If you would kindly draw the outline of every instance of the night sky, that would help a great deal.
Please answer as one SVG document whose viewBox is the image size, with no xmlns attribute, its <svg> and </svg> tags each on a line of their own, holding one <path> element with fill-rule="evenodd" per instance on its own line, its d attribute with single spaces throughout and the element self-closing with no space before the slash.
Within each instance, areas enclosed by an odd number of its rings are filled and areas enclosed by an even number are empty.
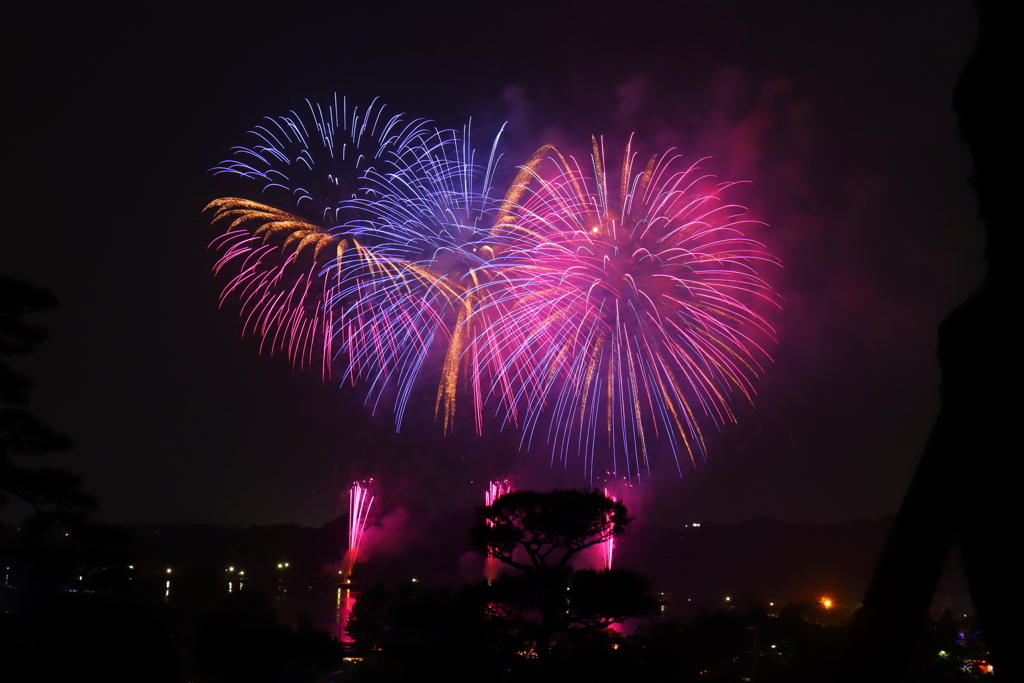
<svg viewBox="0 0 1024 683">
<path fill-rule="evenodd" d="M 738 423 L 708 437 L 708 461 L 677 475 L 669 457 L 658 458 L 652 475 L 626 497 L 641 519 L 739 521 L 759 516 L 818 523 L 879 517 L 896 511 L 938 409 L 936 325 L 981 282 L 983 236 L 969 184 L 970 160 L 952 112 L 952 89 L 976 37 L 976 17 L 969 2 L 603 2 L 398 4 L 215 3 L 187 12 L 175 4 L 45 8 L 23 4 L 6 16 L 5 213 L 0 250 L 0 272 L 54 291 L 62 306 L 35 319 L 51 329 L 51 340 L 18 367 L 37 381 L 32 410 L 76 439 L 76 450 L 44 461 L 81 473 L 103 507 L 97 518 L 107 522 L 322 523 L 343 511 L 343 491 L 354 477 L 375 476 L 389 506 L 449 508 L 479 504 L 485 479 L 511 473 L 522 487 L 586 486 L 579 460 L 551 468 L 544 452 L 516 453 L 514 433 L 482 439 L 461 432 L 445 441 L 433 419 L 432 387 L 397 437 L 389 414 L 370 415 L 359 394 L 293 370 L 285 359 L 261 356 L 233 312 L 217 310 L 218 295 L 206 202 L 238 190 L 208 173 L 258 120 L 339 93 L 360 104 L 378 96 L 394 110 L 460 127 L 471 115 L 478 131 L 510 122 L 504 153 L 521 161 L 544 142 L 584 151 L 593 132 L 620 148 L 631 131 L 648 154 L 674 146 L 723 180 L 750 180 L 737 197 L 767 226 L 755 234 L 785 266 L 766 274 L 785 302 L 770 318 L 779 335 L 753 407 L 737 405 Z"/>
</svg>

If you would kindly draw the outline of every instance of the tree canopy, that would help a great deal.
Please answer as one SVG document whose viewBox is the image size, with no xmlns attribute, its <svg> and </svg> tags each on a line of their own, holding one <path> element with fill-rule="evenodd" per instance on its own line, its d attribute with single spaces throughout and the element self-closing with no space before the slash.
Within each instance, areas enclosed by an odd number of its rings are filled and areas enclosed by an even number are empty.
<svg viewBox="0 0 1024 683">
<path fill-rule="evenodd" d="M 47 336 L 46 329 L 24 322 L 23 316 L 54 308 L 58 304 L 51 293 L 23 281 L 0 277 L 0 357 L 4 357 L 0 362 L 0 505 L 4 504 L 11 495 L 28 503 L 37 513 L 43 513 L 47 506 L 66 508 L 93 509 L 96 501 L 79 489 L 80 479 L 75 475 L 53 468 L 30 469 L 18 466 L 11 460 L 11 455 L 39 455 L 70 448 L 73 444 L 71 439 L 46 425 L 25 408 L 32 384 L 27 377 L 12 370 L 6 361 L 6 357 L 31 353 Z"/>
<path fill-rule="evenodd" d="M 502 629 L 532 643 L 538 656 L 546 656 L 556 633 L 568 635 L 589 632 L 653 612 L 659 601 L 651 594 L 649 582 L 634 572 L 623 569 L 590 570 L 573 568 L 571 561 L 582 550 L 622 536 L 631 520 L 625 505 L 596 490 L 557 490 L 552 492 L 519 491 L 506 494 L 479 510 L 480 522 L 471 529 L 471 539 L 478 552 L 497 559 L 520 572 L 503 576 L 486 588 L 487 619 L 503 624 Z"/>
<path fill-rule="evenodd" d="M 495 500 L 492 505 L 480 509 L 481 520 L 471 531 L 471 539 L 478 552 L 494 557 L 506 564 L 521 570 L 546 568 L 563 569 L 568 566 L 570 559 L 580 551 L 622 535 L 631 521 L 625 505 L 596 490 L 584 491 L 570 489 L 547 492 L 519 491 L 508 493 Z"/>
<path fill-rule="evenodd" d="M 97 508 L 96 499 L 81 489 L 81 477 L 54 467 L 25 467 L 22 459 L 68 449 L 74 445 L 71 439 L 42 422 L 26 408 L 32 384 L 29 378 L 13 370 L 7 360 L 10 356 L 30 354 L 48 337 L 45 328 L 26 322 L 23 317 L 54 308 L 58 302 L 50 292 L 23 281 L 0 276 L 0 510 L 12 499 L 20 499 L 35 512 L 22 522 L 17 531 L 0 524 L 0 558 L 25 570 L 41 585 L 56 586 L 71 576 L 88 574 L 90 565 L 100 567 L 110 564 L 111 554 L 126 542 L 120 530 L 89 522 L 88 512 Z"/>
</svg>

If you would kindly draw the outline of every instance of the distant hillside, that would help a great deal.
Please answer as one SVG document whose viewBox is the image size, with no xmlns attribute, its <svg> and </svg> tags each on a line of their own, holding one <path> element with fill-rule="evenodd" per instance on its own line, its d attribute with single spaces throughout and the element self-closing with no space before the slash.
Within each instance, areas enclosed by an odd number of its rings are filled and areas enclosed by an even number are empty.
<svg viewBox="0 0 1024 683">
<path fill-rule="evenodd" d="M 670 593 L 677 612 L 686 613 L 685 605 L 723 606 L 726 595 L 737 601 L 753 598 L 784 603 L 818 599 L 827 595 L 839 604 L 853 606 L 858 604 L 866 591 L 894 518 L 890 515 L 878 520 L 830 524 L 790 523 L 764 517 L 737 524 L 718 525 L 709 523 L 679 529 L 651 524 L 637 529 L 622 539 L 618 553 L 621 563 L 646 573 L 659 591 Z M 946 571 L 933 602 L 933 611 L 967 602 L 969 593 L 955 555 L 955 563 Z"/>
<path fill-rule="evenodd" d="M 615 564 L 647 574 L 658 591 L 671 595 L 673 613 L 686 613 L 689 607 L 722 605 L 725 595 L 738 602 L 751 598 L 781 602 L 811 601 L 827 594 L 840 604 L 857 605 L 865 592 L 893 518 L 823 525 L 790 523 L 764 518 L 736 524 L 717 525 L 710 522 L 681 529 L 649 524 L 632 529 L 618 543 Z M 330 578 L 343 556 L 347 542 L 347 521 L 340 517 L 316 529 L 290 524 L 242 528 L 201 525 L 139 527 L 138 547 L 142 562 L 152 567 L 197 565 L 238 566 L 255 579 L 272 574 L 277 563 L 288 561 L 296 575 Z M 457 584 L 480 577 L 482 561 L 472 553 L 467 533 L 475 518 L 472 510 L 449 512 L 398 509 L 383 516 L 368 537 L 356 573 L 359 582 L 381 582 L 387 584 L 414 577 L 428 584 Z M 966 600 L 967 588 L 960 572 L 948 572 L 933 606 Z"/>
<path fill-rule="evenodd" d="M 347 547 L 347 517 L 340 517 L 317 528 L 288 524 L 242 527 L 203 525 L 146 525 L 137 527 L 137 549 L 141 565 L 150 569 L 195 566 L 236 566 L 256 581 L 274 575 L 278 563 L 288 562 L 292 576 L 328 578 L 334 575 Z M 472 553 L 467 532 L 474 521 L 474 510 L 447 512 L 397 509 L 383 515 L 366 536 L 357 568 L 357 576 L 363 580 L 390 584 L 413 577 L 432 584 L 460 584 L 463 580 L 459 570 L 459 559 Z"/>
</svg>

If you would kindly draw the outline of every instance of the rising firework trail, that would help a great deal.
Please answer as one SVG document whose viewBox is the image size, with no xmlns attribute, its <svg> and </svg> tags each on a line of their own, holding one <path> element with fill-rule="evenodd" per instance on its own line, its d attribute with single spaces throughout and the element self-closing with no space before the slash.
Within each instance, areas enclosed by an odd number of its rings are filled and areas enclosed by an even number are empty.
<svg viewBox="0 0 1024 683">
<path fill-rule="evenodd" d="M 499 480 L 491 480 L 485 492 L 485 506 L 490 507 L 497 500 L 501 497 L 513 491 L 512 483 L 506 479 Z M 484 573 L 488 582 L 493 582 L 497 577 L 500 572 L 502 565 L 501 561 L 490 552 L 489 552 L 485 560 Z M 489 517 L 486 521 L 488 526 L 493 526 L 494 522 Z"/>
<path fill-rule="evenodd" d="M 779 263 L 759 243 L 744 236 L 742 228 L 752 226 L 743 208 L 722 200 L 730 185 L 716 185 L 694 165 L 687 166 L 671 150 L 638 166 L 630 143 L 618 172 L 608 167 L 603 142 L 595 141 L 588 165 L 548 147 L 540 149 L 521 169 L 497 222 L 493 240 L 500 255 L 494 265 L 502 271 L 481 284 L 476 294 L 491 342 L 481 364 L 500 368 L 492 381 L 505 405 L 507 416 L 519 417 L 525 445 L 541 434 L 556 457 L 583 454 L 586 477 L 593 479 L 596 453 L 608 452 L 611 473 L 631 477 L 649 473 L 650 441 L 664 436 L 680 468 L 680 454 L 694 462 L 705 453 L 702 425 L 736 421 L 729 402 L 737 396 L 750 401 L 773 330 L 756 310 L 763 303 L 776 304 L 775 294 L 757 272 L 760 267 Z"/>
<path fill-rule="evenodd" d="M 600 544 L 602 554 L 603 566 L 605 570 L 611 570 L 613 565 L 614 545 L 615 541 L 614 536 L 609 534 L 607 539 Z M 617 501 L 616 497 L 610 493 L 606 487 L 603 492 L 607 498 L 613 502 Z M 609 526 L 613 523 L 610 512 L 606 517 L 606 522 Z"/>
<path fill-rule="evenodd" d="M 344 566 L 345 578 L 350 577 L 354 569 L 363 536 L 369 524 L 369 517 L 374 500 L 374 496 L 371 489 L 372 480 L 353 482 L 350 488 L 349 497 L 349 528 L 348 539 L 349 545 L 345 558 Z"/>
<path fill-rule="evenodd" d="M 493 480 L 489 482 L 488 487 L 485 491 L 485 505 L 489 507 L 499 498 L 504 495 L 513 491 L 512 483 L 506 479 L 500 480 Z M 493 523 L 488 519 L 488 525 Z"/>
</svg>

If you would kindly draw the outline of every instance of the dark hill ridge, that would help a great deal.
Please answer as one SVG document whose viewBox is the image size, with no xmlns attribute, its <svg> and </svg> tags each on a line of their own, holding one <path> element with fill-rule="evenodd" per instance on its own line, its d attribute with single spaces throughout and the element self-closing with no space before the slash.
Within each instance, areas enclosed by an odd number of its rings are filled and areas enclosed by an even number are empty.
<svg viewBox="0 0 1024 683">
<path fill-rule="evenodd" d="M 346 544 L 346 531 L 344 520 L 338 519 L 316 528 L 292 524 L 240 527 L 205 525 L 146 525 L 137 527 L 137 546 L 142 564 L 163 567 L 211 565 L 250 567 L 252 571 L 286 561 L 301 571 L 316 573 L 327 563 L 339 560 Z"/>
<path fill-rule="evenodd" d="M 291 577 L 334 579 L 348 544 L 347 517 L 343 516 L 330 521 L 317 528 L 288 524 L 242 527 L 203 525 L 147 525 L 136 527 L 138 554 L 143 568 L 162 570 L 166 567 L 209 566 L 237 566 L 255 581 L 275 575 L 277 564 L 288 562 Z M 366 537 L 356 575 L 363 580 L 390 584 L 413 577 L 434 585 L 462 583 L 458 560 L 471 551 L 467 532 L 474 520 L 474 511 L 399 510 L 384 514 L 371 534 Z"/>
<path fill-rule="evenodd" d="M 893 519 L 891 515 L 878 520 L 819 525 L 760 518 L 737 524 L 705 523 L 680 529 L 656 524 L 638 525 L 619 541 L 615 563 L 648 575 L 656 590 L 669 594 L 675 606 L 670 612 L 685 613 L 687 606 L 724 604 L 725 595 L 737 600 L 753 597 L 778 602 L 812 600 L 828 595 L 843 605 L 857 605 L 865 592 Z M 288 561 L 295 576 L 336 578 L 335 570 L 347 544 L 347 519 L 337 518 L 316 529 L 292 524 L 242 527 L 149 525 L 137 528 L 140 561 L 149 568 L 196 565 L 239 566 L 255 579 L 272 574 L 277 563 Z M 475 517 L 472 511 L 409 510 L 397 518 L 384 515 L 383 528 L 360 561 L 356 573 L 359 581 L 391 583 L 415 577 L 426 583 L 456 585 L 479 576 L 480 560 L 472 555 L 467 532 Z M 966 601 L 967 590 L 958 566 L 953 567 L 944 579 L 933 607 Z"/>
<path fill-rule="evenodd" d="M 643 568 L 660 590 L 671 592 L 677 603 L 688 599 L 705 604 L 718 604 L 726 597 L 755 596 L 768 601 L 788 602 L 816 599 L 826 594 L 845 604 L 856 604 L 866 588 L 892 521 L 892 516 L 877 521 L 840 523 L 822 526 L 808 523 L 789 523 L 767 518 L 760 518 L 737 524 L 719 525 L 708 523 L 681 529 L 649 525 L 622 540 L 620 556 L 624 561 Z"/>
</svg>

